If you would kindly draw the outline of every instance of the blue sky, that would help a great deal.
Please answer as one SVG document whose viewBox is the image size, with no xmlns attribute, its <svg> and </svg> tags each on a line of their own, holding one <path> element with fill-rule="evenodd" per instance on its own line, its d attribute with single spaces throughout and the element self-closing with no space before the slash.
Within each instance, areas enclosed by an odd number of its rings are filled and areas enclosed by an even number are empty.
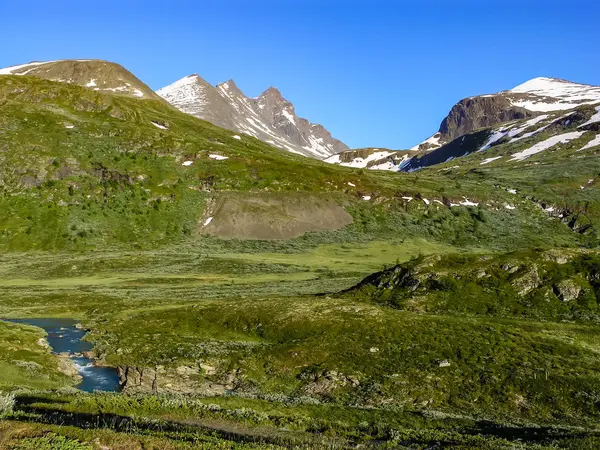
<svg viewBox="0 0 600 450">
<path fill-rule="evenodd" d="M 119 62 L 156 90 L 188 74 L 197 73 L 213 84 L 232 78 L 247 95 L 255 96 L 273 84 L 296 106 L 297 114 L 326 126 L 334 135 L 352 147 L 376 146 L 398 149 L 410 147 L 431 135 L 454 103 L 464 97 L 507 89 L 536 76 L 552 76 L 600 86 L 600 2 L 591 0 L 571 2 L 554 0 L 406 1 L 265 0 L 243 1 L 125 1 L 105 0 L 101 2 L 29 0 L 0 0 L 1 67 L 32 61 L 77 58 L 99 58 Z"/>
</svg>

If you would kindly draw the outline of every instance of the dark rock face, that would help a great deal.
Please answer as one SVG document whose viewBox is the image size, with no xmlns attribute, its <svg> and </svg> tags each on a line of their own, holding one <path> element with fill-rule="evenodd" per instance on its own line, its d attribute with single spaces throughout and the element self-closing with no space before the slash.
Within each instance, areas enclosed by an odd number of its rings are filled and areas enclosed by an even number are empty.
<svg viewBox="0 0 600 450">
<path fill-rule="evenodd" d="M 479 128 L 492 127 L 502 123 L 532 117 L 540 114 L 517 106 L 513 106 L 508 98 L 501 95 L 487 96 L 475 97 L 464 99 L 459 102 L 453 107 L 448 115 L 442 122 L 438 131 L 442 134 L 442 142 L 449 142 L 455 139 Z"/>
</svg>

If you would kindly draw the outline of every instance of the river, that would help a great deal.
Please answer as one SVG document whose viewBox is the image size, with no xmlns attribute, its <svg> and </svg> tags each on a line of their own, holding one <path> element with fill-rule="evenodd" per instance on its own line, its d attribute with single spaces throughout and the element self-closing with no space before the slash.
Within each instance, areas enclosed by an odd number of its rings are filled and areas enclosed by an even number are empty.
<svg viewBox="0 0 600 450">
<path fill-rule="evenodd" d="M 102 391 L 109 391 L 113 392 L 119 390 L 120 382 L 116 368 L 94 366 L 94 360 L 81 355 L 85 352 L 92 350 L 92 344 L 83 340 L 87 332 L 75 327 L 76 321 L 69 319 L 41 319 L 2 319 L 9 322 L 32 325 L 44 329 L 47 334 L 47 340 L 54 353 L 69 353 L 69 357 L 76 367 L 82 380 L 76 387 L 85 392 Z"/>
</svg>

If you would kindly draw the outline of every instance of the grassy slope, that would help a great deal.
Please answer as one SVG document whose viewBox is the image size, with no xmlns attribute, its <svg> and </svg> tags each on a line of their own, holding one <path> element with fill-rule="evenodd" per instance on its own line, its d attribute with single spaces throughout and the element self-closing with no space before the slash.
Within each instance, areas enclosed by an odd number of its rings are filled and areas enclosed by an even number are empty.
<svg viewBox="0 0 600 450">
<path fill-rule="evenodd" d="M 597 189 L 580 190 L 578 186 L 600 172 L 594 150 L 573 157 L 566 147 L 547 164 L 518 163 L 478 166 L 483 153 L 463 158 L 458 169 L 451 163 L 412 174 L 393 174 L 343 168 L 284 153 L 246 136 L 236 141 L 232 133 L 185 115 L 157 102 L 102 95 L 82 88 L 25 77 L 0 77 L 0 152 L 3 182 L 0 203 L 0 245 L 7 250 L 0 263 L 2 299 L 0 314 L 14 316 L 69 316 L 87 321 L 98 350 L 115 364 L 180 366 L 208 362 L 219 370 L 209 377 L 218 383 L 235 371 L 235 386 L 272 400 L 212 399 L 215 403 L 234 402 L 234 409 L 247 408 L 252 421 L 271 427 L 269 436 L 287 423 L 302 432 L 326 431 L 327 435 L 359 440 L 403 438 L 422 446 L 447 439 L 466 448 L 497 448 L 510 443 L 469 436 L 482 432 L 481 418 L 522 428 L 528 424 L 585 426 L 590 430 L 598 417 L 594 405 L 598 390 L 597 325 L 588 318 L 574 325 L 542 311 L 535 319 L 479 310 L 477 301 L 459 317 L 451 307 L 434 311 L 399 311 L 363 298 L 333 298 L 305 296 L 348 288 L 369 273 L 421 254 L 498 252 L 533 246 L 546 248 L 596 246 L 595 233 L 575 234 L 560 220 L 542 212 L 536 202 L 563 203 L 572 209 L 583 201 L 585 218 L 596 225 Z M 206 200 L 222 191 L 326 196 L 342 203 L 354 217 L 354 223 L 342 230 L 308 234 L 288 241 L 224 241 L 196 234 Z M 19 415 L 25 435 L 51 430 L 91 442 L 99 436 L 105 442 L 161 448 L 187 448 L 186 433 L 168 436 L 139 430 L 125 434 L 28 425 Z M 177 415 L 182 406 L 138 405 L 127 397 L 117 397 L 101 408 L 141 417 Z M 75 402 L 64 393 L 65 407 L 52 402 L 42 408 L 98 414 L 100 396 L 83 396 Z M 296 398 L 327 404 L 313 407 L 286 406 L 285 420 L 267 413 Z M 447 207 L 431 200 L 456 203 L 465 197 L 481 203 L 479 207 Z M 202 444 L 206 431 L 193 431 L 197 445 L 217 445 L 215 441 Z M 22 373 L 7 384 L 28 385 Z M 348 405 L 388 405 L 367 411 Z M 564 444 L 582 448 L 596 438 Z M 209 153 L 228 155 L 227 161 L 210 160 Z M 205 416 L 194 409 L 178 418 Z M 219 444 L 227 448 L 234 441 L 219 436 Z M 248 420 L 238 415 L 225 428 Z M 434 418 L 451 417 L 449 426 Z M 152 120 L 169 128 L 164 131 L 151 124 Z M 194 160 L 192 167 L 181 166 L 184 160 Z M 446 358 L 451 366 L 438 366 Z"/>
</svg>

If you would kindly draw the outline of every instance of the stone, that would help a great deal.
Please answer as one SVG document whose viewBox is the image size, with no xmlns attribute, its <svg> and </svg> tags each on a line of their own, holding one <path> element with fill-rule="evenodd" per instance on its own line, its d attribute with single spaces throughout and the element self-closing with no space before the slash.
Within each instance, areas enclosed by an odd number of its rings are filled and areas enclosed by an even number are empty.
<svg viewBox="0 0 600 450">
<path fill-rule="evenodd" d="M 564 302 L 572 301 L 577 299 L 581 291 L 581 286 L 574 281 L 568 279 L 560 282 L 556 284 L 553 288 L 555 294 L 558 298 Z"/>
</svg>

